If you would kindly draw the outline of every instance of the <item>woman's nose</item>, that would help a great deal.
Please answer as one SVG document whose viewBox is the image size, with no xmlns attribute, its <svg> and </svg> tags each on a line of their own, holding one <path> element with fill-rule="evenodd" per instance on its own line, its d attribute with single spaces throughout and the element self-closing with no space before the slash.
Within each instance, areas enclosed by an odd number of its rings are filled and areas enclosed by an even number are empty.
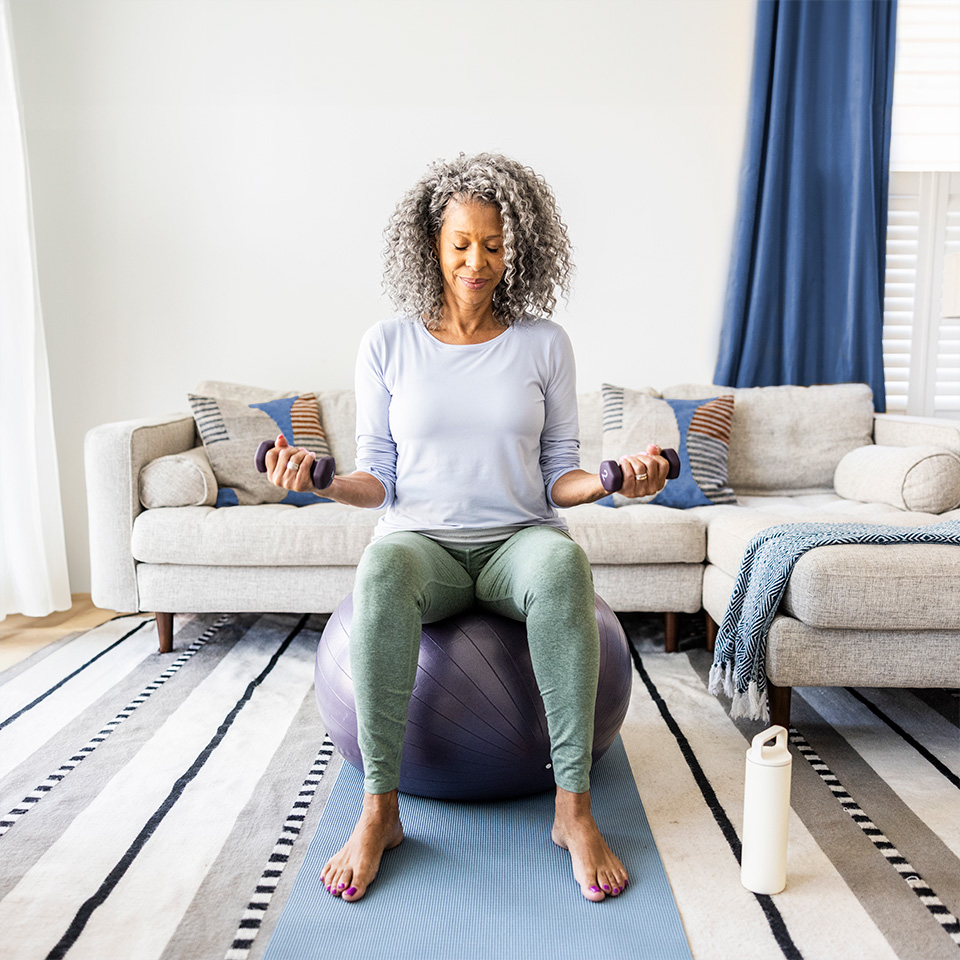
<svg viewBox="0 0 960 960">
<path fill-rule="evenodd" d="M 485 259 L 482 248 L 478 245 L 471 245 L 467 251 L 466 262 L 468 267 L 475 271 L 480 270 L 485 264 Z"/>
</svg>

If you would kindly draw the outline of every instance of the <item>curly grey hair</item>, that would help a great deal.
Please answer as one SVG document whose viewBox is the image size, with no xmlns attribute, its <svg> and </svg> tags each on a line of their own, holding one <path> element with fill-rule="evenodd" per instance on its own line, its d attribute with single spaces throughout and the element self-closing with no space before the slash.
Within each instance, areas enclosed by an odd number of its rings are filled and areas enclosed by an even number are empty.
<svg viewBox="0 0 960 960">
<path fill-rule="evenodd" d="M 552 190 L 543 178 L 530 168 L 499 154 L 481 153 L 474 156 L 459 155 L 456 159 L 435 161 L 417 183 L 402 197 L 385 230 L 383 288 L 400 312 L 422 319 L 431 329 L 439 325 L 444 285 L 435 245 L 450 200 L 478 200 L 498 205 L 503 223 L 504 274 L 494 293 L 492 306 L 497 320 L 505 325 L 521 320 L 526 312 L 549 318 L 557 305 L 557 292 L 567 299 L 573 267 L 566 226 L 560 216 Z"/>
</svg>

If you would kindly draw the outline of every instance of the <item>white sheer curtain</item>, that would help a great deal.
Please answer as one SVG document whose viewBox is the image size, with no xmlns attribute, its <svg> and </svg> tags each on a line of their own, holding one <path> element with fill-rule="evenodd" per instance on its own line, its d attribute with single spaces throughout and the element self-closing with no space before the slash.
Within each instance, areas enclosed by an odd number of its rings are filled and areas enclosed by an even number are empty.
<svg viewBox="0 0 960 960">
<path fill-rule="evenodd" d="M 71 607 L 46 347 L 39 294 L 26 148 L 13 51 L 9 0 L 0 0 L 0 620 L 12 613 L 40 616 Z"/>
</svg>

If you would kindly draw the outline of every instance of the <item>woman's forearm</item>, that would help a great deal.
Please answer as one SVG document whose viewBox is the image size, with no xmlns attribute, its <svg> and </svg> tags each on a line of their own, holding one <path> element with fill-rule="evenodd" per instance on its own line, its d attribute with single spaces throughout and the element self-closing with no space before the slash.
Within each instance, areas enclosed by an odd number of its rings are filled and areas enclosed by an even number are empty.
<svg viewBox="0 0 960 960">
<path fill-rule="evenodd" d="M 344 476 L 336 476 L 328 487 L 320 491 L 313 490 L 318 496 L 328 498 L 349 505 L 364 508 L 376 508 L 382 504 L 385 496 L 385 489 L 382 483 L 372 474 L 360 471 Z"/>
<path fill-rule="evenodd" d="M 670 465 L 661 455 L 661 447 L 651 443 L 645 452 L 623 457 L 618 461 L 622 471 L 623 478 L 619 493 L 630 499 L 653 496 L 664 488 Z M 567 472 L 557 479 L 551 491 L 552 500 L 560 507 L 568 507 L 594 502 L 606 496 L 608 492 L 602 485 L 599 475 L 578 469 Z"/>
<path fill-rule="evenodd" d="M 564 474 L 555 482 L 551 492 L 551 496 L 555 504 L 560 507 L 570 507 L 586 503 L 592 503 L 606 496 L 607 492 L 602 486 L 599 475 L 579 469 Z"/>
</svg>

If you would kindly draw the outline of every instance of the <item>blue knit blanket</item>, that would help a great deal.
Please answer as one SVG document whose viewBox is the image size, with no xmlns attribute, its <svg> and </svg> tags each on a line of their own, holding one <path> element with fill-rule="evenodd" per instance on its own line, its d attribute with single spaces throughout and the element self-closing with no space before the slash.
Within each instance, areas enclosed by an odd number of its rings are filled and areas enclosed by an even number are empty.
<svg viewBox="0 0 960 960">
<path fill-rule="evenodd" d="M 766 691 L 767 680 L 765 671 L 767 634 L 796 562 L 808 551 L 819 546 L 847 544 L 897 544 L 932 543 L 960 545 L 960 519 L 919 527 L 847 523 L 804 523 L 780 525 L 763 531 L 752 539 L 742 559 L 732 595 L 717 636 L 708 689 L 715 695 L 723 692 L 732 699 L 731 716 L 767 720 L 769 716 Z"/>
</svg>

